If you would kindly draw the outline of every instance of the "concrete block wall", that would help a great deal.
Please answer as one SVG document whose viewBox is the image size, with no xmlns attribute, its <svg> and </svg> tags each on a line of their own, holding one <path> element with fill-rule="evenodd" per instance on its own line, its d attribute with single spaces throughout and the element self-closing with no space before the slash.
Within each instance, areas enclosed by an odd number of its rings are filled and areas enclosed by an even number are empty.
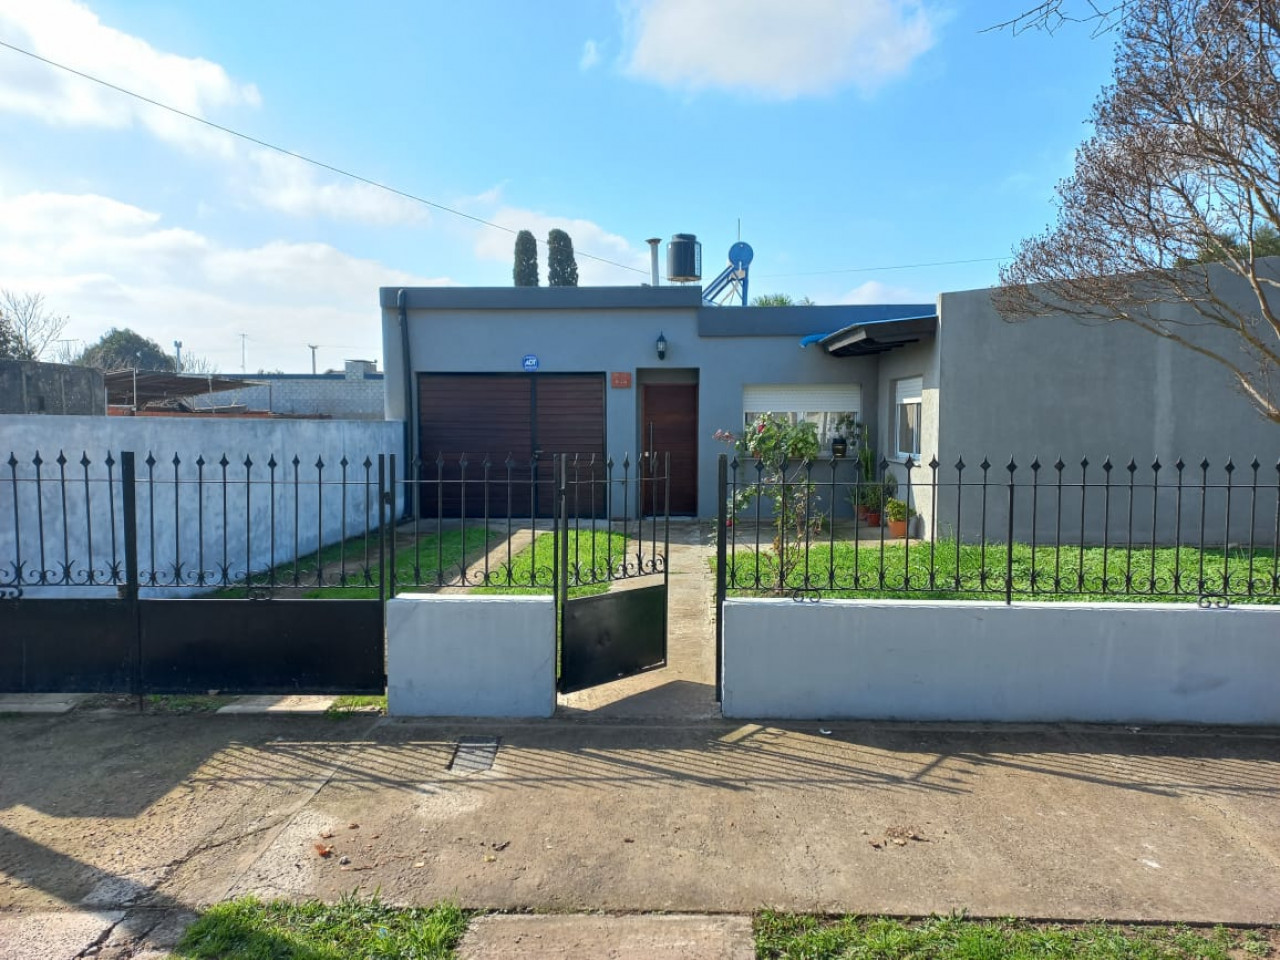
<svg viewBox="0 0 1280 960">
<path fill-rule="evenodd" d="M 556 629 L 554 599 L 548 596 L 445 596 L 426 594 L 402 594 L 386 602 L 388 713 L 394 716 L 505 717 L 551 717 L 556 706 Z"/>
<path fill-rule="evenodd" d="M 923 601 L 826 601 L 798 604 L 790 600 L 730 600 L 724 604 L 723 709 L 727 718 L 864 719 L 931 721 L 1169 723 L 1274 725 L 1280 722 L 1280 608 L 1249 606 L 1205 610 L 1190 604 L 939 603 Z"/>
<path fill-rule="evenodd" d="M 365 379 L 345 378 L 336 376 L 292 377 L 282 378 L 259 378 L 270 382 L 245 387 L 241 389 L 196 397 L 192 401 L 198 410 L 231 404 L 244 405 L 247 409 L 299 416 L 323 416 L 335 419 L 383 419 L 385 404 L 382 376 Z"/>
<path fill-rule="evenodd" d="M 0 461 L 14 455 L 18 465 L 0 478 L 0 553 L 0 581 L 12 581 L 14 564 L 23 563 L 27 580 L 41 567 L 60 578 L 63 563 L 71 564 L 73 579 L 83 579 L 90 567 L 102 574 L 115 560 L 123 565 L 123 511 L 120 484 L 120 452 L 134 451 L 137 463 L 138 564 L 141 571 L 155 570 L 163 578 L 181 561 L 187 579 L 200 566 L 216 580 L 223 562 L 223 530 L 227 535 L 227 561 L 233 579 L 248 570 L 258 572 L 293 556 L 295 538 L 300 554 L 363 532 L 367 524 L 377 525 L 376 465 L 370 471 L 372 485 L 366 493 L 364 459 L 402 452 L 403 423 L 385 422 L 179 418 L 34 417 L 0 415 Z M 68 588 L 26 588 L 26 595 L 72 596 Z M 348 461 L 345 505 L 340 484 L 343 458 Z M 299 484 L 294 490 L 292 458 L 297 455 Z M 39 484 L 33 458 L 38 452 L 42 460 Z M 228 458 L 226 489 L 219 460 Z M 110 474 L 104 461 L 109 453 L 115 462 Z M 114 588 L 84 588 L 88 591 L 114 593 Z M 181 596 L 192 591 L 170 590 L 165 596 Z M 68 462 L 60 468 L 55 459 L 62 453 Z M 268 465 L 273 456 L 277 464 L 274 475 Z"/>
</svg>

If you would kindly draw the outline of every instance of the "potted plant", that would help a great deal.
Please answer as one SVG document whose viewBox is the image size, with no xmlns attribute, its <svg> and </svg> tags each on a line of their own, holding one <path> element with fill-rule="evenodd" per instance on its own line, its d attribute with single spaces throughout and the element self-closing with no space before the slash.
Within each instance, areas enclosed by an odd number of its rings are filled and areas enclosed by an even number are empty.
<svg viewBox="0 0 1280 960">
<path fill-rule="evenodd" d="M 868 526 L 877 527 L 881 526 L 881 513 L 886 497 L 886 488 L 883 482 L 873 482 L 862 484 L 861 493 L 864 510 L 863 518 Z"/>
<path fill-rule="evenodd" d="M 847 455 L 850 435 L 856 440 L 859 432 L 859 428 L 855 418 L 849 414 L 841 414 L 836 419 L 834 425 L 835 434 L 831 441 L 831 448 L 832 456 L 836 458 L 843 458 Z"/>
<path fill-rule="evenodd" d="M 885 516 L 888 522 L 889 533 L 892 538 L 906 538 L 910 519 L 916 516 L 916 511 L 904 501 L 892 496 L 885 503 Z"/>
</svg>

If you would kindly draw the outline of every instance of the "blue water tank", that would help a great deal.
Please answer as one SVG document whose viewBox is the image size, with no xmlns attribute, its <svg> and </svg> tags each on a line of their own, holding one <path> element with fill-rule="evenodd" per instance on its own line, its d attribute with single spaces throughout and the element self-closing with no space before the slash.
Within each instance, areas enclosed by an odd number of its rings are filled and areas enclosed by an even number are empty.
<svg viewBox="0 0 1280 960">
<path fill-rule="evenodd" d="M 701 245 L 693 234 L 675 234 L 669 242 L 667 254 L 667 281 L 672 282 L 693 282 L 701 280 Z"/>
</svg>

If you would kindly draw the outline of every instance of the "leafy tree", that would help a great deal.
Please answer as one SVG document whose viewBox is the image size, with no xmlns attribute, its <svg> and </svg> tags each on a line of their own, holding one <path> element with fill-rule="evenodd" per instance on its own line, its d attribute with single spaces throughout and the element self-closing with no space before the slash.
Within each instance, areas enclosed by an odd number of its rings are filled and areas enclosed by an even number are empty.
<svg viewBox="0 0 1280 960">
<path fill-rule="evenodd" d="M 16 335 L 13 331 L 7 316 L 0 311 L 0 359 L 18 359 L 20 346 Z"/>
<path fill-rule="evenodd" d="M 762 307 L 791 306 L 804 306 L 815 305 L 814 301 L 806 296 L 797 301 L 790 294 L 780 293 L 758 295 L 752 299 L 751 306 Z"/>
<path fill-rule="evenodd" d="M 578 286 L 578 271 L 571 238 L 564 230 L 552 229 L 548 236 L 548 286 Z"/>
<path fill-rule="evenodd" d="M 532 233 L 527 230 L 520 230 L 515 241 L 513 276 L 515 286 L 539 286 L 537 243 Z"/>
<path fill-rule="evenodd" d="M 7 333 L 0 335 L 0 352 L 15 359 L 39 360 L 66 327 L 69 318 L 53 313 L 47 308 L 42 294 L 21 294 L 4 288 L 0 293 L 0 324 Z M 11 345 L 7 347 L 3 345 L 6 335 Z"/>
<path fill-rule="evenodd" d="M 1093 136 L 1077 150 L 1074 173 L 1058 186 L 1058 222 L 1042 234 L 1023 241 L 1002 273 L 994 301 L 1006 319 L 1065 314 L 1093 322 L 1125 321 L 1219 364 L 1263 416 L 1280 425 L 1280 261 L 1273 259 L 1280 230 L 1280 18 L 1280 4 L 1246 0 L 1126 0 L 1119 25 L 1115 79 L 1094 104 Z"/>
<path fill-rule="evenodd" d="M 107 371 L 136 368 L 140 370 L 172 372 L 176 369 L 174 358 L 166 353 L 159 344 L 127 328 L 121 329 L 113 328 L 96 343 L 89 346 L 81 356 L 79 362 L 84 365 Z"/>
</svg>

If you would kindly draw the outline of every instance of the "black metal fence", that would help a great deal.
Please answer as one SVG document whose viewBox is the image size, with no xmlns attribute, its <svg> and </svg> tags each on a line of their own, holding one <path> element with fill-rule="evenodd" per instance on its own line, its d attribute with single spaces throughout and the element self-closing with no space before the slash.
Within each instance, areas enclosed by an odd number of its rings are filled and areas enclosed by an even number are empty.
<svg viewBox="0 0 1280 960">
<path fill-rule="evenodd" d="M 414 589 L 492 587 L 553 590 L 561 567 L 572 586 L 586 586 L 663 572 L 667 540 L 668 469 L 656 456 L 632 460 L 562 455 L 496 465 L 488 459 L 469 463 L 467 457 L 414 462 L 408 477 L 399 478 L 394 454 L 348 458 L 252 456 L 137 457 L 133 452 L 46 458 L 38 452 L 23 461 L 11 452 L 0 491 L 0 526 L 0 597 L 112 596 L 132 588 L 153 596 L 343 597 L 346 590 L 387 595 Z M 560 534 L 538 545 L 543 534 Z"/>
<path fill-rule="evenodd" d="M 669 458 L 646 455 L 639 460 L 563 455 L 497 463 L 488 458 L 470 462 L 465 454 L 456 457 L 414 461 L 407 477 L 394 483 L 402 489 L 407 512 L 391 545 L 389 594 L 424 588 L 513 588 L 531 591 L 590 586 L 664 573 L 669 539 Z"/>
<path fill-rule="evenodd" d="M 1280 602 L 1280 462 L 1265 465 L 1255 457 L 1246 464 L 1175 461 L 1171 463 L 1080 459 L 1079 463 L 965 461 L 892 464 L 882 461 L 875 478 L 844 479 L 835 460 L 775 465 L 721 457 L 718 590 L 721 600 L 728 591 L 817 597 L 822 596 L 1019 600 L 1040 599 L 1191 600 L 1210 605 L 1235 601 Z M 866 516 L 868 504 L 907 523 L 900 530 Z M 862 506 L 850 519 L 833 519 L 839 503 Z"/>
<path fill-rule="evenodd" d="M 109 588 L 150 590 L 159 595 L 207 594 L 216 589 L 377 587 L 381 582 L 380 542 L 391 514 L 383 510 L 387 465 L 384 455 L 328 463 L 322 458 L 255 461 L 250 454 L 234 460 L 225 456 L 157 459 L 152 452 L 140 461 L 133 452 L 70 459 L 62 452 L 48 461 L 37 452 L 25 462 L 9 453 L 7 483 L 0 484 L 0 511 L 13 522 L 8 530 L 0 526 L 0 592 L 12 599 L 34 590 L 40 596 L 58 596 L 58 588 L 76 588 L 79 596 L 109 595 Z"/>
<path fill-rule="evenodd" d="M 399 478 L 394 455 L 315 457 L 138 457 L 131 451 L 70 459 L 61 452 L 55 457 L 9 455 L 0 485 L 0 692 L 75 691 L 181 693 L 379 692 L 384 688 L 384 599 L 407 590 L 487 589 L 554 594 L 562 626 L 562 683 L 578 687 L 665 662 L 669 483 L 665 460 L 614 461 L 562 456 L 470 472 L 465 459 L 431 469 L 415 463 L 410 478 Z M 457 503 L 459 516 L 424 512 L 423 504 Z M 522 491 L 524 507 L 544 502 L 550 516 L 518 516 Z M 615 594 L 609 584 L 642 578 L 648 581 Z"/>
</svg>

